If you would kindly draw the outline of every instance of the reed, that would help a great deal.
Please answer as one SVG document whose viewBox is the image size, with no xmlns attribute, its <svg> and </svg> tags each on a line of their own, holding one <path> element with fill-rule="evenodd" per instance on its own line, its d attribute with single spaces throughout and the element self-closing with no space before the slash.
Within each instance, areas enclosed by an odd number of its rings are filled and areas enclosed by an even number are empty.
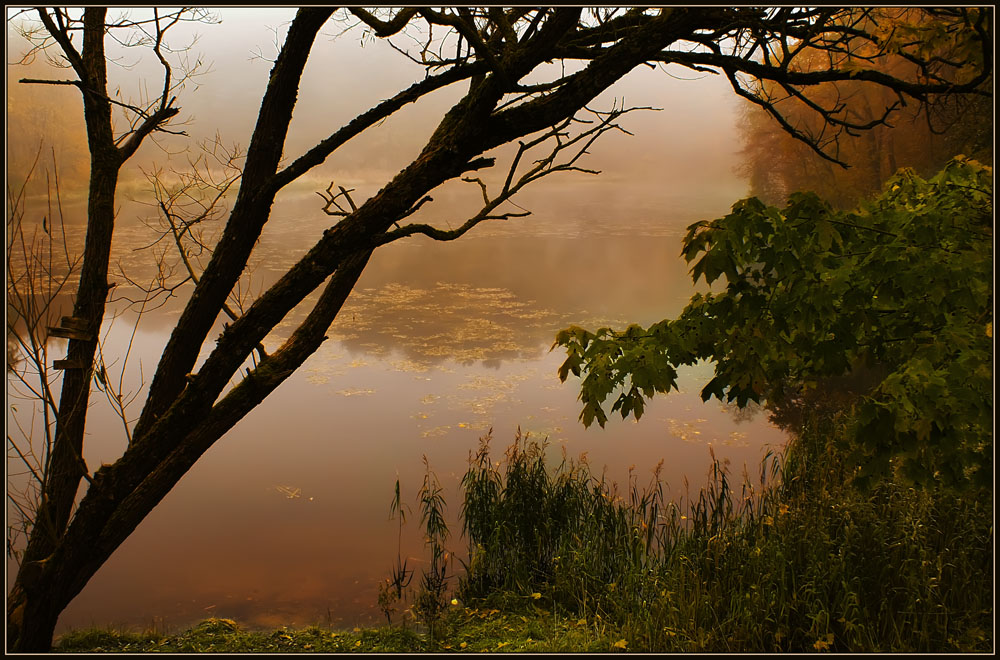
<svg viewBox="0 0 1000 660">
<path fill-rule="evenodd" d="M 591 471 L 587 462 L 563 459 L 553 467 L 546 464 L 546 444 L 519 434 L 497 463 L 490 460 L 490 436 L 483 439 L 463 480 L 462 526 L 470 552 L 457 592 L 464 603 L 482 602 L 509 609 L 525 603 L 604 623 L 623 632 L 629 650 L 738 652 L 759 651 L 979 651 L 992 649 L 992 493 L 921 491 L 891 479 L 864 493 L 850 487 L 834 441 L 842 419 L 824 419 L 807 428 L 782 452 L 765 456 L 757 480 L 744 473 L 741 487 L 734 488 L 728 465 L 712 456 L 709 484 L 694 497 L 675 502 L 665 498 L 659 467 L 648 485 L 640 489 L 632 472 L 624 492 Z"/>
</svg>

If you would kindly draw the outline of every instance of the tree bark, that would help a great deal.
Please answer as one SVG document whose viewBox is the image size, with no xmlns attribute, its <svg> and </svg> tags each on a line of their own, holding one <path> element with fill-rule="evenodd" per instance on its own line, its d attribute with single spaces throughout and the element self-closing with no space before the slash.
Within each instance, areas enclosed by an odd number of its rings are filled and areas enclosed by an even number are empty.
<svg viewBox="0 0 1000 660">
<path fill-rule="evenodd" d="M 107 496 L 116 490 L 106 474 L 95 475 L 95 482 L 82 502 L 62 542 L 35 577 L 31 593 L 20 591 L 15 595 L 22 608 L 21 619 L 31 623 L 23 627 L 14 650 L 47 650 L 51 644 L 53 631 L 60 612 L 69 604 L 110 556 L 204 453 L 209 448 L 296 370 L 326 339 L 325 334 L 359 278 L 372 253 L 368 249 L 349 256 L 331 279 L 312 312 L 278 351 L 266 357 L 252 374 L 232 390 L 187 434 L 176 433 L 172 439 L 176 449 L 149 471 L 138 486 L 130 489 L 127 496 L 116 502 Z M 13 591 L 9 603 L 16 598 Z"/>
<path fill-rule="evenodd" d="M 73 367 L 64 370 L 54 438 L 32 530 L 14 584 L 8 597 L 8 647 L 18 651 L 41 651 L 50 648 L 55 624 L 65 604 L 52 597 L 51 586 L 44 578 L 54 553 L 63 547 L 64 537 L 81 480 L 88 473 L 82 454 L 94 359 L 110 286 L 107 278 L 115 218 L 115 197 L 120 168 L 147 135 L 176 114 L 178 110 L 164 106 L 145 121 L 121 148 L 116 145 L 112 124 L 112 108 L 107 91 L 107 63 L 104 45 L 106 8 L 95 7 L 84 10 L 82 50 L 76 51 L 67 31 L 44 10 L 39 10 L 40 19 L 58 44 L 78 77 L 84 104 L 84 114 L 90 158 L 86 238 L 73 316 L 84 321 L 80 336 L 68 341 L 67 360 Z"/>
<path fill-rule="evenodd" d="M 171 335 L 157 368 L 142 412 L 133 433 L 134 441 L 138 443 L 184 388 L 185 376 L 193 368 L 200 349 L 233 286 L 240 276 L 269 216 L 275 193 L 267 184 L 278 168 L 297 95 L 299 82 L 317 33 L 332 12 L 332 8 L 300 9 L 293 21 L 281 52 L 272 69 L 250 145 L 239 191 L 230 218 L 209 262 Z"/>
<path fill-rule="evenodd" d="M 15 650 L 47 650 L 59 610 L 53 611 L 35 581 L 40 569 L 57 547 L 67 524 L 80 482 L 86 473 L 82 451 L 94 358 L 108 291 L 107 273 L 114 226 L 114 200 L 121 160 L 114 142 L 111 124 L 111 105 L 106 95 L 107 79 L 103 39 L 106 8 L 88 8 L 84 16 L 83 49 L 73 68 L 80 77 L 90 153 L 87 230 L 80 280 L 74 305 L 73 317 L 85 320 L 86 339 L 70 338 L 66 358 L 79 366 L 64 371 L 53 445 L 35 521 L 8 604 L 8 612 L 19 612 L 20 616 L 8 616 L 9 633 L 17 640 Z"/>
</svg>

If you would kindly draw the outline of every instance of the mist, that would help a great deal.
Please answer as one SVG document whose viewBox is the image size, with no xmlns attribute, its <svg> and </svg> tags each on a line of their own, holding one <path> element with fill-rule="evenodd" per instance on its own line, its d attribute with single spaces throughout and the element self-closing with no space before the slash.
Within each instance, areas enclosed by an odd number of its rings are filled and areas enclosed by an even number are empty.
<svg viewBox="0 0 1000 660">
<path fill-rule="evenodd" d="M 513 201 L 532 215 L 479 225 L 459 241 L 442 243 L 416 236 L 378 249 L 329 333 L 329 340 L 265 403 L 223 437 L 176 486 L 67 608 L 59 621 L 60 631 L 101 621 L 133 625 L 156 617 L 170 625 L 186 625 L 209 613 L 262 625 L 309 623 L 321 616 L 348 626 L 377 617 L 375 588 L 393 558 L 396 529 L 385 522 L 385 495 L 396 477 L 411 491 L 420 481 L 425 456 L 449 488 L 456 488 L 468 454 L 491 428 L 504 444 L 521 428 L 574 453 L 585 452 L 623 484 L 629 463 L 653 467 L 669 453 L 672 483 L 701 483 L 711 443 L 720 456 L 737 465 L 758 460 L 762 445 L 783 443 L 785 435 L 761 418 L 749 424 L 699 397 L 701 372 L 692 368 L 690 389 L 650 405 L 641 425 L 615 420 L 606 430 L 578 424 L 578 384 L 558 382 L 559 353 L 550 350 L 557 331 L 572 324 L 601 325 L 648 324 L 680 311 L 695 290 L 679 250 L 687 224 L 723 214 L 748 186 L 734 171 L 741 146 L 737 126 L 741 102 L 719 77 L 645 66 L 627 76 L 588 106 L 595 111 L 637 107 L 617 120 L 622 130 L 603 134 L 577 164 L 600 173 L 558 172 L 526 187 Z M 163 132 L 151 135 L 121 172 L 111 257 L 116 314 L 178 260 L 169 240 L 150 250 L 167 232 L 157 214 L 148 174 L 167 180 L 188 168 L 206 142 L 246 151 L 276 53 L 294 9 L 213 9 L 219 24 L 181 24 L 170 32 L 177 73 L 184 62 L 196 72 L 176 94 L 180 111 Z M 417 157 L 439 121 L 467 88 L 463 83 L 428 95 L 362 134 L 279 194 L 237 290 L 257 295 L 289 270 L 332 223 L 316 194 L 334 182 L 348 187 L 359 205 Z M 7 184 L 18 187 L 43 146 L 26 207 L 26 225 L 50 214 L 45 173 L 57 165 L 70 252 L 81 252 L 85 235 L 88 152 L 79 89 L 68 85 L 19 84 L 21 78 L 60 80 L 70 77 L 39 54 L 27 64 L 17 64 L 30 46 L 8 21 Z M 425 69 L 363 31 L 328 21 L 307 63 L 284 151 L 286 164 L 379 102 L 423 79 Z M 192 287 L 185 282 L 172 298 L 104 320 L 103 345 L 119 359 L 108 367 L 139 402 Z M 163 80 L 160 64 L 147 48 L 125 49 L 109 38 L 109 90 L 126 104 L 157 96 Z M 455 228 L 483 206 L 480 187 L 455 179 L 441 186 L 410 220 Z M 121 424 L 105 401 L 89 412 L 84 457 L 89 466 L 113 460 L 122 452 Z M 269 352 L 281 345 L 306 314 L 318 291 L 292 311 L 263 341 Z M 492 188 L 506 177 L 514 152 L 510 144 L 493 152 L 496 166 L 475 172 Z M 424 540 L 412 526 L 402 541 L 405 554 L 420 555 Z M 71 281 L 53 307 L 69 311 L 76 282 Z M 205 236 L 217 235 L 228 214 L 221 214 Z M 520 167 L 546 154 L 528 152 Z M 411 38 L 401 34 L 392 41 L 406 48 Z M 116 110 L 117 130 L 127 118 Z"/>
<path fill-rule="evenodd" d="M 654 108 L 626 114 L 619 124 L 632 135 L 615 131 L 600 138 L 580 165 L 601 171 L 600 183 L 632 182 L 688 190 L 693 186 L 711 195 L 714 191 L 736 199 L 747 187 L 733 170 L 741 147 L 737 125 L 741 102 L 723 78 L 673 67 L 639 67 L 588 106 L 602 112 L 621 105 Z M 187 135 L 158 134 L 154 143 L 145 144 L 123 173 L 122 193 L 138 199 L 148 187 L 143 174 L 158 167 L 183 169 L 200 144 L 218 138 L 226 147 L 246 148 L 277 48 L 295 11 L 291 8 L 230 8 L 210 9 L 218 24 L 193 23 L 178 26 L 171 33 L 171 47 L 185 50 L 179 59 L 195 69 L 195 75 L 176 93 L 181 113 L 169 126 Z M 365 39 L 363 31 L 331 21 L 320 35 L 305 71 L 284 152 L 287 163 L 370 107 L 422 78 L 423 69 L 381 40 Z M 79 91 L 71 86 L 18 84 L 19 78 L 66 79 L 68 71 L 53 66 L 40 54 L 26 64 L 18 64 L 30 45 L 16 32 L 20 19 L 8 22 L 7 148 L 8 184 L 18 185 L 41 145 L 47 157 L 53 148 L 66 193 L 81 192 L 87 177 L 87 149 Z M 442 116 L 463 91 L 448 87 L 406 107 L 376 127 L 346 144 L 294 187 L 300 190 L 324 190 L 332 179 L 359 188 L 359 195 L 374 193 L 417 155 Z M 123 48 L 109 39 L 109 86 L 122 100 L 142 100 L 161 84 L 162 74 L 154 55 L 145 48 Z M 596 177 L 577 173 L 552 177 L 538 184 L 540 188 L 570 183 L 597 184 Z M 506 163 L 499 159 L 494 171 L 483 176 L 504 176 Z M 403 34 L 392 39 L 402 47 L 411 46 L 411 38 Z"/>
</svg>

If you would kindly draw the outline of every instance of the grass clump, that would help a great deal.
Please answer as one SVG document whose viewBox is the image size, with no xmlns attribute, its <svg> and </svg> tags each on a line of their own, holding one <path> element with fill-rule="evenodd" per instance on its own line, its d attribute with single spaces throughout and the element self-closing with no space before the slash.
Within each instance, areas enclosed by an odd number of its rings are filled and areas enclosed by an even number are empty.
<svg viewBox="0 0 1000 660">
<path fill-rule="evenodd" d="M 88 630 L 71 632 L 61 637 L 53 650 L 59 652 L 106 652 L 243 653 L 294 653 L 309 652 L 332 653 L 355 652 L 406 652 L 426 650 L 424 643 L 414 631 L 396 627 L 369 629 L 357 629 L 353 632 L 331 631 L 314 626 L 299 630 L 250 631 L 244 629 L 232 620 L 212 618 L 204 621 L 192 628 L 175 635 L 166 635 L 155 633 L 135 633 L 107 630 Z"/>
<path fill-rule="evenodd" d="M 829 419 L 804 430 L 784 454 L 767 456 L 754 483 L 745 474 L 741 489 L 733 489 L 727 465 L 714 459 L 710 483 L 696 498 L 677 504 L 665 499 L 658 468 L 649 486 L 640 491 L 632 476 L 624 493 L 591 473 L 586 463 L 563 460 L 554 470 L 545 465 L 545 446 L 519 436 L 498 465 L 489 460 L 489 438 L 485 439 L 464 480 L 463 525 L 470 544 L 470 560 L 458 590 L 461 598 L 514 612 L 523 603 L 541 604 L 567 616 L 598 620 L 623 633 L 629 650 L 690 652 L 806 651 L 877 652 L 992 650 L 992 506 L 990 493 L 916 489 L 891 478 L 864 493 L 850 486 L 832 442 L 841 422 Z"/>
<path fill-rule="evenodd" d="M 68 653 L 132 653 L 155 652 L 191 653 L 398 653 L 421 652 L 604 652 L 622 648 L 623 634 L 616 629 L 580 619 L 569 619 L 539 607 L 517 613 L 503 612 L 497 609 L 453 606 L 441 614 L 436 623 L 434 636 L 422 635 L 406 627 L 390 626 L 346 632 L 334 631 L 312 627 L 301 630 L 249 631 L 228 619 L 209 619 L 186 631 L 173 635 L 93 629 L 68 633 L 59 639 L 54 651 Z"/>
</svg>

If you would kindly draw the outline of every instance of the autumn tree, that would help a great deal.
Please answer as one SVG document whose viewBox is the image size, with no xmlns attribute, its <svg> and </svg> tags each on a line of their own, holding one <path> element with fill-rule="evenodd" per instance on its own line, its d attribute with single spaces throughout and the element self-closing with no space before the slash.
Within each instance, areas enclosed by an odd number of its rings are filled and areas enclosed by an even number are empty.
<svg viewBox="0 0 1000 660">
<path fill-rule="evenodd" d="M 992 163 L 992 99 L 987 93 L 993 81 L 989 77 L 981 83 L 982 94 L 943 96 L 917 104 L 888 88 L 869 85 L 859 79 L 825 82 L 811 90 L 808 101 L 782 88 L 780 81 L 760 81 L 761 93 L 780 111 L 787 122 L 804 134 L 823 140 L 824 121 L 808 104 L 815 101 L 827 106 L 842 105 L 844 113 L 860 125 L 875 123 L 866 130 L 850 130 L 836 136 L 836 148 L 822 156 L 778 125 L 765 107 L 750 102 L 743 107 L 741 170 L 750 180 L 751 193 L 772 204 L 782 204 L 789 193 L 809 189 L 842 208 L 881 191 L 883 183 L 901 167 L 909 167 L 928 177 L 958 153 Z M 951 11 L 918 11 L 910 8 L 886 7 L 846 19 L 883 34 L 883 42 L 856 52 L 887 73 L 904 78 L 920 71 L 921 59 L 915 59 L 908 48 L 918 45 L 923 58 L 937 60 L 942 66 L 932 75 L 959 84 L 981 69 L 970 66 L 969 35 L 975 32 L 971 21 L 986 21 L 984 14 L 969 15 L 966 22 L 955 22 Z M 829 54 L 822 48 L 804 51 L 795 64 L 801 71 L 822 70 L 828 66 Z M 898 107 L 891 121 L 879 121 L 886 107 Z"/>
<path fill-rule="evenodd" d="M 119 459 L 94 471 L 82 461 L 81 452 L 96 341 L 104 314 L 116 184 L 121 165 L 156 131 L 169 130 L 178 112 L 172 90 L 177 81 L 164 56 L 162 91 L 152 103 L 129 106 L 133 121 L 124 133 L 114 133 L 103 41 L 121 28 L 144 36 L 133 42 L 163 56 L 165 30 L 188 14 L 154 10 L 151 19 L 110 20 L 106 9 L 36 10 L 36 45 L 57 52 L 69 64 L 69 79 L 40 81 L 74 88 L 82 94 L 91 160 L 87 236 L 52 449 L 35 522 L 8 600 L 8 645 L 13 651 L 44 650 L 50 646 L 57 617 L 99 568 L 209 447 L 263 400 L 317 350 L 375 249 L 418 234 L 440 241 L 456 240 L 482 222 L 519 216 L 501 205 L 532 181 L 555 172 L 584 170 L 579 159 L 602 133 L 615 129 L 625 108 L 587 108 L 596 97 L 637 66 L 671 66 L 726 76 L 736 93 L 764 106 L 785 130 L 820 152 L 835 143 L 798 132 L 761 91 L 760 81 L 779 82 L 785 89 L 805 91 L 822 82 L 855 80 L 919 100 L 975 90 L 989 70 L 958 83 L 935 75 L 941 64 L 931 61 L 913 75 L 892 76 L 859 52 L 886 47 L 883 35 L 854 20 L 867 12 L 857 9 L 668 8 L 664 9 L 491 7 L 384 10 L 305 8 L 296 12 L 271 69 L 231 210 L 162 353 L 126 450 Z M 329 189 L 326 210 L 335 218 L 304 256 L 214 337 L 210 336 L 270 217 L 277 193 L 322 163 L 341 146 L 406 106 L 437 90 L 458 84 L 465 93 L 442 117 L 418 156 L 369 198 L 355 201 L 347 190 Z M 330 21 L 392 42 L 399 52 L 424 66 L 424 77 L 337 128 L 302 154 L 282 160 L 302 73 L 321 31 Z M 407 220 L 420 208 L 433 203 L 430 193 L 444 182 L 461 178 L 482 189 L 482 205 L 453 230 Z M 980 62 L 989 62 L 991 40 L 979 10 L 953 10 L 951 20 L 970 24 Z M 317 289 L 320 295 L 288 338 L 265 350 L 275 326 Z M 812 107 L 834 133 L 861 128 L 839 105 Z M 827 67 L 806 71 L 793 65 L 808 48 L 829 52 Z M 498 168 L 500 185 L 489 186 L 477 172 Z M 510 160 L 501 160 L 503 145 L 512 145 Z M 895 110 L 892 106 L 878 120 L 887 121 Z M 209 356 L 195 368 L 203 349 Z M 74 509 L 82 482 L 87 486 Z"/>
</svg>

